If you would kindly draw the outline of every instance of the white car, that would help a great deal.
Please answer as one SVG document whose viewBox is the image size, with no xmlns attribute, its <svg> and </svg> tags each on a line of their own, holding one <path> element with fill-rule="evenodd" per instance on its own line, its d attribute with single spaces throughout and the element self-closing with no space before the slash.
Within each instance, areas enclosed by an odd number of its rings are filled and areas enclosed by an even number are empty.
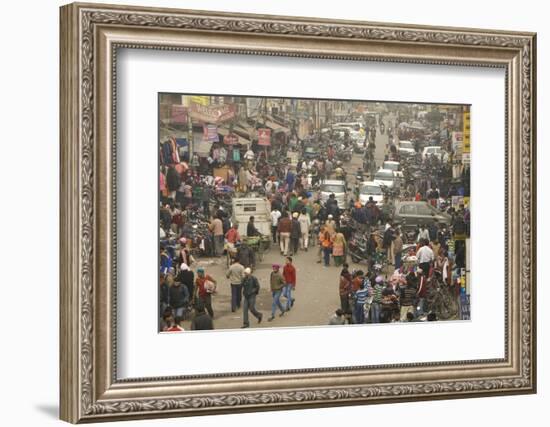
<svg viewBox="0 0 550 427">
<path fill-rule="evenodd" d="M 365 181 L 361 183 L 359 189 L 359 198 L 360 202 L 364 205 L 368 202 L 370 197 L 376 202 L 380 207 L 383 203 L 384 196 L 380 185 L 372 181 Z"/>
<path fill-rule="evenodd" d="M 395 176 L 396 176 L 402 180 L 404 179 L 404 177 L 403 173 L 400 169 L 400 163 L 396 161 L 391 161 L 385 160 L 382 165 L 382 169 L 388 169 L 393 171 Z"/>
<path fill-rule="evenodd" d="M 414 144 L 410 141 L 402 140 L 404 141 L 399 141 L 398 151 L 403 154 L 407 156 L 413 155 L 417 154 L 414 148 Z"/>
<path fill-rule="evenodd" d="M 423 149 L 422 156 L 422 158 L 425 159 L 429 157 L 434 156 L 441 160 L 443 155 L 443 152 L 439 146 L 428 146 Z"/>
<path fill-rule="evenodd" d="M 380 169 L 375 173 L 373 181 L 380 186 L 384 186 L 388 188 L 397 188 L 399 185 L 399 178 L 395 176 L 394 171 L 387 169 Z"/>
<path fill-rule="evenodd" d="M 346 182 L 341 180 L 324 180 L 320 182 L 320 190 L 321 200 L 325 203 L 330 198 L 330 194 L 334 194 L 339 208 L 342 209 L 347 209 L 347 191 Z"/>
</svg>

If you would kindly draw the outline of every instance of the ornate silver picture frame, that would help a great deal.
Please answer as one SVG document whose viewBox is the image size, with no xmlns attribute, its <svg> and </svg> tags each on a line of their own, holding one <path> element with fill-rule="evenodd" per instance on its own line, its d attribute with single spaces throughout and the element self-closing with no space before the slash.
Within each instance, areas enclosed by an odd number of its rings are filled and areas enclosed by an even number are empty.
<svg viewBox="0 0 550 427">
<path fill-rule="evenodd" d="M 60 210 L 60 348 L 61 418 L 71 423 L 318 407 L 529 393 L 536 393 L 536 113 L 536 34 L 530 33 L 346 21 L 88 4 L 73 4 L 61 7 L 60 70 L 61 199 Z M 370 366 L 346 366 L 279 371 L 270 371 L 153 378 L 119 379 L 117 375 L 116 294 L 117 241 L 116 176 L 116 68 L 118 48 L 274 56 L 455 66 L 498 67 L 505 71 L 505 173 L 505 240 L 505 282 L 502 286 L 506 296 L 504 357 L 499 359 Z"/>
</svg>

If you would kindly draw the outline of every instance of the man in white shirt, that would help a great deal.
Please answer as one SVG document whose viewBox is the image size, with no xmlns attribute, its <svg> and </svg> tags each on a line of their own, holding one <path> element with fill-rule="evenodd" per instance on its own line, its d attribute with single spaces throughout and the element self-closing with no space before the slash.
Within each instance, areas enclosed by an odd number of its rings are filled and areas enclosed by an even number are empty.
<svg viewBox="0 0 550 427">
<path fill-rule="evenodd" d="M 270 215 L 271 215 L 272 227 L 272 233 L 273 243 L 277 244 L 277 230 L 279 218 L 281 217 L 281 213 L 277 208 L 273 208 Z"/>
<path fill-rule="evenodd" d="M 309 238 L 309 234 L 311 223 L 311 221 L 305 209 L 303 209 L 298 218 L 300 224 L 301 234 L 301 246 L 306 252 L 308 249 Z"/>
<path fill-rule="evenodd" d="M 422 270 L 425 276 L 428 276 L 431 264 L 435 258 L 433 251 L 430 247 L 427 239 L 423 239 L 421 242 L 422 246 L 416 253 L 417 261 L 419 266 Z"/>
<path fill-rule="evenodd" d="M 422 224 L 421 226 L 420 224 L 420 229 L 419 233 L 417 237 L 417 243 L 419 243 L 423 240 L 427 239 L 428 240 L 430 239 L 429 232 L 426 226 Z"/>
</svg>

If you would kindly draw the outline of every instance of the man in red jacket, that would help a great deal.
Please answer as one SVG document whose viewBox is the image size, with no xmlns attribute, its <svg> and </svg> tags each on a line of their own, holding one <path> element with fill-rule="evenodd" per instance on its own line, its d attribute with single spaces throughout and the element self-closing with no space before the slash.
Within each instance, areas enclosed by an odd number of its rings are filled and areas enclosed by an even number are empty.
<svg viewBox="0 0 550 427">
<path fill-rule="evenodd" d="M 292 262 L 292 257 L 286 257 L 286 263 L 283 269 L 283 275 L 285 282 L 285 287 L 283 293 L 286 299 L 286 310 L 288 311 L 294 305 L 295 300 L 292 296 L 292 291 L 295 290 L 296 284 L 296 270 Z"/>
</svg>

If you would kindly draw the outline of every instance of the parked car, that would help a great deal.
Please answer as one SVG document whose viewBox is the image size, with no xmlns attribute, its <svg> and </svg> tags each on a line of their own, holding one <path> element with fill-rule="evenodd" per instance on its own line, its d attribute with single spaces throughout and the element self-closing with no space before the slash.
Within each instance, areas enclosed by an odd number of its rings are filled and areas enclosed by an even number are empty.
<svg viewBox="0 0 550 427">
<path fill-rule="evenodd" d="M 346 182 L 341 180 L 324 180 L 320 182 L 320 189 L 321 201 L 326 202 L 331 194 L 334 194 L 340 209 L 347 209 L 347 189 Z"/>
<path fill-rule="evenodd" d="M 375 202 L 379 205 L 383 205 L 384 195 L 380 185 L 372 181 L 365 181 L 361 183 L 359 189 L 359 198 L 360 202 L 364 205 L 368 202 L 371 196 Z"/>
<path fill-rule="evenodd" d="M 426 202 L 424 201 L 403 201 L 395 203 L 393 213 L 393 221 L 402 227 L 404 231 L 414 229 L 421 225 L 425 225 L 427 226 L 431 224 L 442 225 L 449 227 L 451 223 L 451 219 L 450 215 L 440 211 Z"/>
</svg>

